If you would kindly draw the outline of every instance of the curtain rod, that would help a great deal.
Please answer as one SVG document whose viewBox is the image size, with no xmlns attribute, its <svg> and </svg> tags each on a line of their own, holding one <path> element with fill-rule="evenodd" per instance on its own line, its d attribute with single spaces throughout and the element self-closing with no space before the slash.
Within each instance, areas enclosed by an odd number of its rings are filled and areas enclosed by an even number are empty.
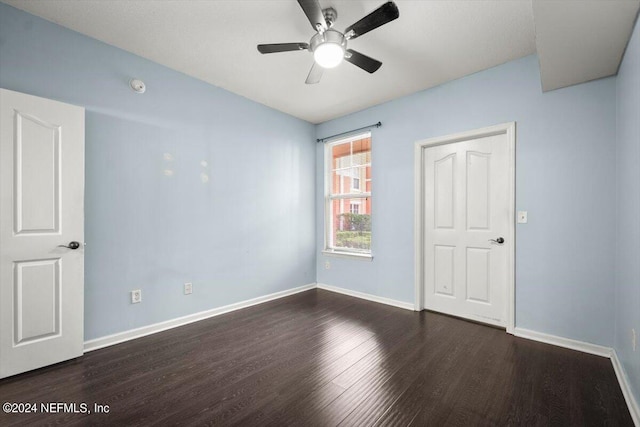
<svg viewBox="0 0 640 427">
<path fill-rule="evenodd" d="M 326 137 L 317 139 L 317 142 L 323 142 L 332 138 L 348 134 L 362 130 L 367 129 L 373 128 L 374 127 L 378 128 L 382 125 L 380 121 L 377 123 L 359 128 L 344 132 L 333 135 Z"/>
</svg>

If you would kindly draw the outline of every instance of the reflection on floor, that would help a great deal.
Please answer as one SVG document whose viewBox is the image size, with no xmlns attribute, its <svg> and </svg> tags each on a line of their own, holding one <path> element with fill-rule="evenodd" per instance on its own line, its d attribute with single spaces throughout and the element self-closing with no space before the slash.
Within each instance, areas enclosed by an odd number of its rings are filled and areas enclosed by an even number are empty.
<svg viewBox="0 0 640 427">
<path fill-rule="evenodd" d="M 108 405 L 109 413 L 69 413 L 70 406 L 60 413 L 0 414 L 0 426 L 52 423 L 106 425 L 202 425 L 386 425 L 633 425 L 609 359 L 513 337 L 501 330 L 427 312 L 417 313 L 320 290 L 310 291 L 96 351 L 78 359 L 0 381 L 2 402 L 49 402 L 80 403 Z"/>
</svg>

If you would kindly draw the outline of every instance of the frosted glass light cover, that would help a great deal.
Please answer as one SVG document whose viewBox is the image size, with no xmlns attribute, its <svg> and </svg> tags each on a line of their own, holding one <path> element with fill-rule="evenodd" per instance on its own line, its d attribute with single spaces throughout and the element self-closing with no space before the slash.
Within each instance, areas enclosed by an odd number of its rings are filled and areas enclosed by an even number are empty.
<svg viewBox="0 0 640 427">
<path fill-rule="evenodd" d="M 333 68 L 340 64 L 344 57 L 344 52 L 343 47 L 338 44 L 334 43 L 323 43 L 316 47 L 314 54 L 314 58 L 317 63 L 324 68 Z"/>
</svg>

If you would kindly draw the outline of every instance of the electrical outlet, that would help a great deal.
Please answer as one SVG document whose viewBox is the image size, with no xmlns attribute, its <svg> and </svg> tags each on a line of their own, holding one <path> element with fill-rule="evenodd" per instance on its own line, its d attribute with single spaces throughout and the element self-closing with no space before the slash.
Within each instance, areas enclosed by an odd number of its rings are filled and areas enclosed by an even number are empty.
<svg viewBox="0 0 640 427">
<path fill-rule="evenodd" d="M 140 303 L 142 299 L 142 291 L 140 290 L 132 290 L 131 293 L 131 304 Z"/>
<path fill-rule="evenodd" d="M 184 294 L 187 295 L 192 294 L 193 290 L 193 286 L 192 283 L 188 282 L 189 283 L 184 283 Z"/>
<path fill-rule="evenodd" d="M 327 269 L 327 270 L 331 268 L 331 266 L 330 261 L 326 261 L 325 264 L 325 269 Z"/>
<path fill-rule="evenodd" d="M 631 331 L 631 338 L 632 348 L 634 352 L 636 351 L 637 347 L 637 337 L 636 330 L 632 328 Z"/>
</svg>

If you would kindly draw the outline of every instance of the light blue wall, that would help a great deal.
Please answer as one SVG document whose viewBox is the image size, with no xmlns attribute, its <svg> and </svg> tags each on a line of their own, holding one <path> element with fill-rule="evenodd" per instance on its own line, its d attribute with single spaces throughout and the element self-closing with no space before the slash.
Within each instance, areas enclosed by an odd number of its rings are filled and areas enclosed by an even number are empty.
<svg viewBox="0 0 640 427">
<path fill-rule="evenodd" d="M 614 347 L 630 381 L 636 400 L 640 405 L 640 25 L 636 24 L 635 28 L 617 77 L 617 208 L 616 287 L 615 310 L 615 336 Z M 631 331 L 635 327 L 638 341 L 638 349 L 633 353 L 631 341 Z"/>
<path fill-rule="evenodd" d="M 266 107 L 0 3 L 0 86 L 86 107 L 86 235 L 85 338 L 90 339 L 315 282 L 315 245 L 314 178 L 315 158 L 314 126 Z M 127 87 L 130 77 L 140 77 L 147 83 L 147 94 L 137 95 Z M 139 288 L 143 290 L 143 303 L 130 305 L 128 291 Z M 188 280 L 194 283 L 194 295 L 184 297 L 181 285 Z M 209 174 L 210 181 L 203 184 L 200 173 Z M 175 171 L 171 178 L 164 175 L 165 168 Z M 170 153 L 175 160 L 166 162 L 163 154 Z"/>
<path fill-rule="evenodd" d="M 322 256 L 323 226 L 320 220 L 316 228 L 318 247 L 317 278 L 319 282 L 407 302 L 414 301 L 414 141 L 513 121 L 517 121 L 517 209 L 529 211 L 529 224 L 517 226 L 516 257 L 516 323 L 518 327 L 609 346 L 613 343 L 615 169 L 615 77 L 542 94 L 537 57 L 529 56 L 465 78 L 322 124 L 317 127 L 317 136 L 321 137 L 381 121 L 383 126 L 373 131 L 372 161 L 373 165 L 372 231 L 374 260 L 370 262 Z M 317 148 L 316 216 L 323 217 L 323 152 L 320 144 Z M 331 268 L 326 271 L 324 263 L 331 261 Z"/>
<path fill-rule="evenodd" d="M 413 218 L 413 145 L 416 140 L 512 121 L 517 121 L 517 209 L 529 210 L 529 224 L 517 226 L 517 326 L 603 345 L 614 344 L 614 250 L 616 80 L 612 78 L 542 94 L 537 59 L 531 56 L 317 126 L 314 133 L 321 137 L 381 120 L 384 126 L 374 131 L 373 262 L 322 257 L 322 146 L 313 142 L 314 126 L 40 19 L 0 3 L 0 86 L 84 106 L 87 110 L 86 285 L 86 339 L 90 339 L 316 281 L 408 302 L 413 301 L 414 249 Z M 127 81 L 132 76 L 143 78 L 149 87 L 145 95 L 136 95 L 127 88 Z M 143 304 L 130 305 L 128 290 L 142 288 Z M 186 280 L 194 283 L 194 295 L 183 297 L 181 286 Z M 199 179 L 202 172 L 209 174 L 208 184 Z M 627 300 L 619 285 L 618 300 Z M 165 168 L 175 171 L 171 178 L 164 175 Z M 166 162 L 163 154 L 170 153 L 175 160 Z M 331 270 L 324 270 L 324 261 L 331 261 Z"/>
</svg>

